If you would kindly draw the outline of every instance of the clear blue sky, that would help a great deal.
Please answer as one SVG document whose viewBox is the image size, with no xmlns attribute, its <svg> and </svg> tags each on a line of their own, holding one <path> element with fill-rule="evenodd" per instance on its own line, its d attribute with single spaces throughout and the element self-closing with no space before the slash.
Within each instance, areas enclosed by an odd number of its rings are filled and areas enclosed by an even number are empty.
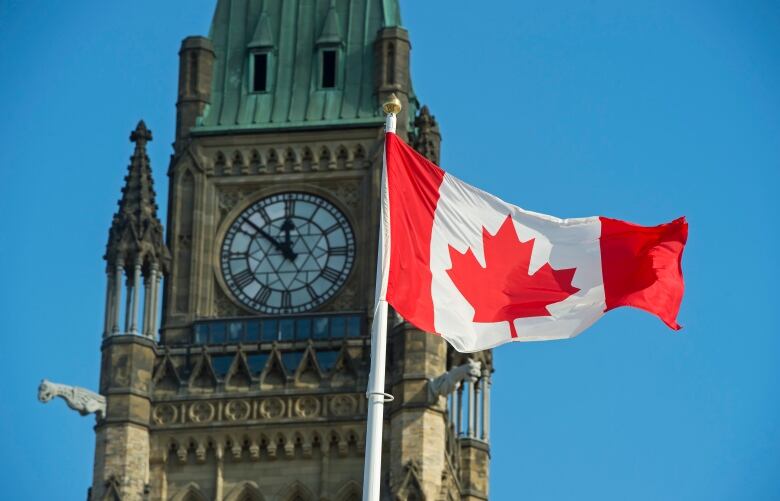
<svg viewBox="0 0 780 501">
<path fill-rule="evenodd" d="M 780 7 L 777 2 L 573 0 L 404 1 L 403 16 L 413 41 L 413 71 L 415 90 L 440 121 L 444 135 L 442 165 L 461 178 L 523 207 L 563 217 L 606 215 L 652 225 L 686 214 L 691 227 L 684 263 L 687 291 L 679 319 L 686 328 L 677 334 L 646 313 L 624 309 L 611 313 L 574 341 L 506 345 L 496 350 L 491 488 L 494 500 L 772 500 L 780 498 L 780 333 L 777 305 L 780 162 Z M 173 135 L 178 46 L 184 35 L 207 33 L 214 0 L 70 1 L 0 0 L 0 94 L 5 98 L 0 121 L 0 219 L 3 272 L 0 424 L 3 451 L 0 472 L 5 499 L 83 500 L 91 478 L 93 443 L 92 418 L 81 418 L 58 401 L 44 407 L 34 397 L 41 377 L 92 388 L 97 387 L 104 284 L 102 254 L 131 149 L 128 133 L 142 116 L 156 135 L 150 149 L 161 203 L 166 200 L 166 170 Z"/>
</svg>

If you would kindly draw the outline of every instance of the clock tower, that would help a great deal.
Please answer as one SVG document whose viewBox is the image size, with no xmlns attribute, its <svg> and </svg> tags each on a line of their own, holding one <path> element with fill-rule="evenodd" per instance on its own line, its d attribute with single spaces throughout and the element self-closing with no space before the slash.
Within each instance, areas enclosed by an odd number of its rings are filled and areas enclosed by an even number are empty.
<svg viewBox="0 0 780 501">
<path fill-rule="evenodd" d="M 142 121 L 131 135 L 135 148 L 107 247 L 106 323 L 103 341 L 100 392 L 106 399 L 105 415 L 98 419 L 92 500 L 352 501 L 360 499 L 364 456 L 370 340 L 377 248 L 384 117 L 380 105 L 394 93 L 402 103 L 397 134 L 434 162 L 439 160 L 440 133 L 435 119 L 414 94 L 409 71 L 410 41 L 401 23 L 398 0 L 218 0 L 209 35 L 188 37 L 181 44 L 174 150 L 170 161 L 167 232 L 158 219 L 146 145 L 153 136 Z M 420 331 L 391 313 L 385 391 L 396 397 L 385 409 L 382 462 L 382 498 L 390 500 L 482 500 L 488 497 L 490 351 L 467 356 L 457 353 L 440 338 Z"/>
</svg>

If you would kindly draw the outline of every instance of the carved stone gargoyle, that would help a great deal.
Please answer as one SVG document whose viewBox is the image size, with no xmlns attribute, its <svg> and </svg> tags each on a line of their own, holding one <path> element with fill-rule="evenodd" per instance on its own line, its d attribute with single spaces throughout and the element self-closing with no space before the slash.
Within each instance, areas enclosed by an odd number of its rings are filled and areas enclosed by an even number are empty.
<svg viewBox="0 0 780 501">
<path fill-rule="evenodd" d="M 42 403 L 46 403 L 50 401 L 55 397 L 61 397 L 71 409 L 77 411 L 80 415 L 85 416 L 91 413 L 95 413 L 98 419 L 104 419 L 106 410 L 106 402 L 105 397 L 84 388 L 54 383 L 44 379 L 40 383 L 38 390 L 38 398 Z"/>
<path fill-rule="evenodd" d="M 468 378 L 472 382 L 479 378 L 481 374 L 481 362 L 468 359 L 466 363 L 456 367 L 448 371 L 434 379 L 429 379 L 428 392 L 429 402 L 436 402 L 439 396 L 445 396 L 457 389 L 463 380 Z"/>
</svg>

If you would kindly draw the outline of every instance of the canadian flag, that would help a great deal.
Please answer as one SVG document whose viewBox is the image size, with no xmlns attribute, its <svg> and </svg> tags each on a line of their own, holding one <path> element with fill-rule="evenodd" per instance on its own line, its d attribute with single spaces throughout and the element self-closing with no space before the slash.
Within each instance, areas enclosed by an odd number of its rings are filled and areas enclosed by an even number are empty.
<svg viewBox="0 0 780 501">
<path fill-rule="evenodd" d="M 386 300 L 403 318 L 423 330 L 441 335 L 460 352 L 484 350 L 509 341 L 527 341 L 569 338 L 579 334 L 609 310 L 629 305 L 655 314 L 672 329 L 679 329 L 676 319 L 684 291 L 681 259 L 688 232 L 684 217 L 660 226 L 646 227 L 604 217 L 564 219 L 527 211 L 458 180 L 424 158 L 392 133 L 386 134 L 378 281 L 378 298 Z"/>
</svg>

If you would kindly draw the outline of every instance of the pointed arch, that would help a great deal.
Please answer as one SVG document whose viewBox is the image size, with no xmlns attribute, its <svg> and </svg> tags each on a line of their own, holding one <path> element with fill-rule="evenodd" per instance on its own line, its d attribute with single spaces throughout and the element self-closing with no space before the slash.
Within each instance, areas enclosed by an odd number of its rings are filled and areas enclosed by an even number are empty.
<svg viewBox="0 0 780 501">
<path fill-rule="evenodd" d="M 256 149 L 251 149 L 250 156 L 249 165 L 254 172 L 261 172 L 262 158 L 260 152 Z"/>
<path fill-rule="evenodd" d="M 335 497 L 335 501 L 360 501 L 362 494 L 362 489 L 361 484 L 355 481 L 351 480 L 344 485 L 340 488 Z"/>
<path fill-rule="evenodd" d="M 340 145 L 336 151 L 336 168 L 341 170 L 350 168 L 352 163 L 348 149 L 344 145 Z"/>
<path fill-rule="evenodd" d="M 284 170 L 289 172 L 290 171 L 297 172 L 301 171 L 301 162 L 300 157 L 297 151 L 291 147 L 289 147 L 285 150 L 284 165 Z"/>
<path fill-rule="evenodd" d="M 348 451 L 351 448 L 356 451 L 362 454 L 364 447 L 364 443 L 363 436 L 361 432 L 355 429 L 350 428 L 343 432 L 343 439 L 345 440 Z"/>
<path fill-rule="evenodd" d="M 225 154 L 221 151 L 217 151 L 214 157 L 213 166 L 214 164 L 214 172 L 218 175 L 224 175 L 227 167 L 227 159 Z"/>
<path fill-rule="evenodd" d="M 157 395 L 175 394 L 179 389 L 182 382 L 174 363 L 170 357 L 168 349 L 166 349 L 163 359 L 157 366 L 152 379 L 153 387 L 153 392 Z"/>
<path fill-rule="evenodd" d="M 229 391 L 246 391 L 251 387 L 252 381 L 252 375 L 243 349 L 240 347 L 236 354 L 225 377 L 225 388 Z"/>
<path fill-rule="evenodd" d="M 216 390 L 218 380 L 212 364 L 211 359 L 205 347 L 204 347 L 199 358 L 198 358 L 190 376 L 188 383 L 191 390 L 206 392 L 211 392 Z"/>
<path fill-rule="evenodd" d="M 329 438 L 329 448 L 334 449 L 338 452 L 339 456 L 344 457 L 348 454 L 348 445 L 347 437 L 338 430 L 334 429 L 330 431 Z"/>
<path fill-rule="evenodd" d="M 301 482 L 297 480 L 282 489 L 277 494 L 277 498 L 281 501 L 314 501 L 315 497 L 311 490 Z"/>
<path fill-rule="evenodd" d="M 278 152 L 273 148 L 269 148 L 266 158 L 266 167 L 270 172 L 273 168 L 273 172 L 278 171 L 280 166 L 280 158 Z"/>
<path fill-rule="evenodd" d="M 285 367 L 280 354 L 275 346 L 271 352 L 264 368 L 260 376 L 260 383 L 261 389 L 266 389 L 285 385 L 288 377 Z"/>
<path fill-rule="evenodd" d="M 426 501 L 426 497 L 422 488 L 422 483 L 419 474 L 419 465 L 411 461 L 405 465 L 406 472 L 402 482 L 394 497 L 396 501 Z"/>
<path fill-rule="evenodd" d="M 224 501 L 265 501 L 265 499 L 256 483 L 252 481 L 243 481 L 238 484 L 224 497 Z"/>
<path fill-rule="evenodd" d="M 121 501 L 120 487 L 119 482 L 116 477 L 112 476 L 105 482 L 106 490 L 104 495 L 101 501 Z"/>
<path fill-rule="evenodd" d="M 198 484 L 194 482 L 190 482 L 182 488 L 175 494 L 170 498 L 170 501 L 207 501 L 207 497 L 203 494 Z"/>
<path fill-rule="evenodd" d="M 366 153 L 365 149 L 362 144 L 357 144 L 352 154 L 353 158 L 353 164 L 355 168 L 362 168 L 366 166 Z"/>
<path fill-rule="evenodd" d="M 311 342 L 305 351 L 297 368 L 294 377 L 296 386 L 314 387 L 318 386 L 323 376 L 317 360 L 316 353 Z"/>
<path fill-rule="evenodd" d="M 353 359 L 348 350 L 347 342 L 343 343 L 340 351 L 331 371 L 331 385 L 337 387 L 341 387 L 354 385 L 357 381 L 358 375 Z"/>
<path fill-rule="evenodd" d="M 229 174 L 239 174 L 245 171 L 245 164 L 244 157 L 240 150 L 235 150 L 232 157 L 231 167 L 231 171 Z"/>
<path fill-rule="evenodd" d="M 301 166 L 302 170 L 306 171 L 315 170 L 315 158 L 313 153 L 311 149 L 307 146 L 308 147 L 304 147 L 301 158 Z"/>
<path fill-rule="evenodd" d="M 319 162 L 319 170 L 332 170 L 336 168 L 336 164 L 334 160 L 328 147 L 323 145 L 319 151 L 318 164 Z"/>
</svg>

